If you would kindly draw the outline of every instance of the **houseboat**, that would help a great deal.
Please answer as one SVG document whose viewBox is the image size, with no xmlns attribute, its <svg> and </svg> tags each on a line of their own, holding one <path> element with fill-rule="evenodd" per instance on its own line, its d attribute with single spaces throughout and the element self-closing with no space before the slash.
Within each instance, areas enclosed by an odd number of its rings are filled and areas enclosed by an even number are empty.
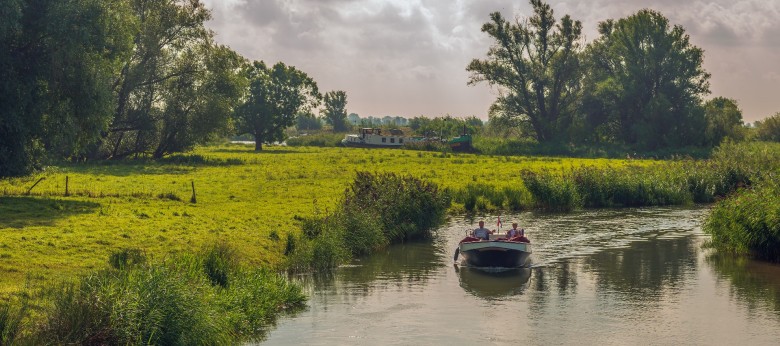
<svg viewBox="0 0 780 346">
<path fill-rule="evenodd" d="M 361 128 L 358 134 L 352 134 L 346 135 L 342 142 L 343 146 L 356 147 L 373 147 L 396 148 L 403 147 L 405 138 L 402 131 L 395 129 L 391 129 L 388 133 L 384 133 L 380 128 Z"/>
</svg>

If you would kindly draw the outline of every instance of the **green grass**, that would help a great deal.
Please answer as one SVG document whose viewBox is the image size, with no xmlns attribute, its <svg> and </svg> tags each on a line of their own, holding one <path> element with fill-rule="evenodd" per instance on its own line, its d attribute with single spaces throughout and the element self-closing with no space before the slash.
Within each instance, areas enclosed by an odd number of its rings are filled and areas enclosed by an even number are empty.
<svg viewBox="0 0 780 346">
<path fill-rule="evenodd" d="M 26 280 L 36 281 L 67 278 L 101 268 L 110 254 L 121 249 L 133 248 L 142 250 L 152 261 L 173 254 L 190 252 L 207 244 L 226 242 L 251 265 L 277 269 L 284 266 L 288 235 L 299 236 L 301 224 L 294 217 L 308 217 L 333 212 L 357 171 L 402 173 L 438 184 L 442 188 L 460 190 L 471 184 L 486 184 L 500 190 L 518 189 L 522 170 L 561 171 L 575 167 L 611 167 L 664 165 L 660 161 L 491 156 L 467 154 L 448 154 L 392 149 L 325 148 L 301 147 L 269 147 L 258 153 L 244 144 L 200 148 L 190 154 L 180 154 L 160 162 L 147 160 L 69 164 L 50 168 L 38 174 L 22 178 L 0 180 L 0 272 L 0 293 L 18 290 Z M 197 203 L 190 203 L 194 181 Z M 453 210 L 463 210 L 463 202 L 456 202 Z M 45 178 L 27 194 L 27 190 L 40 178 Z M 66 176 L 70 195 L 65 197 Z"/>
</svg>

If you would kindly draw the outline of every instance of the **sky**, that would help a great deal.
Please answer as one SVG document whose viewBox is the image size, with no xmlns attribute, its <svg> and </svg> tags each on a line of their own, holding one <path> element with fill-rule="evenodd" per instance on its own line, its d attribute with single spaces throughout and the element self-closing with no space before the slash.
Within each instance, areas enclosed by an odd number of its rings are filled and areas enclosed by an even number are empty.
<svg viewBox="0 0 780 346">
<path fill-rule="evenodd" d="M 487 120 L 487 110 L 498 94 L 486 84 L 468 85 L 469 75 L 465 68 L 471 60 L 484 58 L 493 41 L 479 29 L 488 20 L 491 12 L 500 11 L 506 17 L 526 18 L 532 14 L 529 1 L 491 0 L 202 0 L 212 11 L 212 19 L 206 25 L 216 33 L 217 42 L 227 45 L 250 60 L 261 60 L 271 64 L 281 61 L 305 72 L 316 81 L 321 92 L 343 89 L 347 94 L 347 111 L 362 116 L 450 116 L 457 117 L 476 116 Z M 548 0 L 557 19 L 566 14 L 583 23 L 584 43 L 590 42 L 597 37 L 597 24 L 606 19 L 620 19 L 646 7 L 661 12 L 674 24 L 683 26 L 692 43 L 705 51 L 704 68 L 711 74 L 709 98 L 719 96 L 736 99 L 746 122 L 754 122 L 780 111 L 780 0 L 726 0 L 704 1 L 674 0 L 643 1 L 635 0 Z"/>
</svg>

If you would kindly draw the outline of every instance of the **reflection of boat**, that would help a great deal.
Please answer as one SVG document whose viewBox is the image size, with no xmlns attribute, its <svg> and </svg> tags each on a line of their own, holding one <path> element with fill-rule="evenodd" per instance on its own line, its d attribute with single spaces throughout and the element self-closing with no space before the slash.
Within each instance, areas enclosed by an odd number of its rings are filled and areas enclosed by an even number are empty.
<svg viewBox="0 0 780 346">
<path fill-rule="evenodd" d="M 377 128 L 361 128 L 358 134 L 352 134 L 346 135 L 342 141 L 342 145 L 354 147 L 402 147 L 404 144 L 404 136 L 402 131 L 395 129 L 391 129 L 389 134 L 383 134 L 381 129 Z"/>
<path fill-rule="evenodd" d="M 519 268 L 507 270 L 490 272 L 474 268 L 455 266 L 456 270 L 459 276 L 460 286 L 470 293 L 476 296 L 486 298 L 494 298 L 522 294 L 523 290 L 531 275 L 531 268 Z"/>
<path fill-rule="evenodd" d="M 491 235 L 490 240 L 481 240 L 476 238 L 468 237 L 461 241 L 458 248 L 459 255 L 463 257 L 466 264 L 473 267 L 515 268 L 523 267 L 527 266 L 530 255 L 532 251 L 530 243 L 517 241 L 512 241 L 497 237 L 496 235 Z"/>
</svg>

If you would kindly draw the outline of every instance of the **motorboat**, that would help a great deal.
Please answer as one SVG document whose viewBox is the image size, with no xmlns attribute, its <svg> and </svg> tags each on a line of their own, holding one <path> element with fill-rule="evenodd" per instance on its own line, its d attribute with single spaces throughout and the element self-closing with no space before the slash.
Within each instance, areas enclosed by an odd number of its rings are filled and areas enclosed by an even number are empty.
<svg viewBox="0 0 780 346">
<path fill-rule="evenodd" d="M 527 267 L 529 264 L 529 258 L 532 252 L 531 244 L 527 240 L 527 238 L 518 238 L 506 239 L 501 235 L 491 234 L 488 240 L 476 238 L 469 236 L 465 238 L 460 242 L 455 255 L 455 260 L 457 260 L 458 256 L 462 256 L 464 264 L 471 267 L 496 268 L 516 268 Z"/>
<path fill-rule="evenodd" d="M 388 133 L 384 133 L 380 128 L 361 128 L 358 134 L 347 134 L 341 143 L 345 146 L 354 147 L 363 147 L 398 148 L 403 147 L 405 138 L 402 131 L 396 129 L 392 129 Z"/>
</svg>

